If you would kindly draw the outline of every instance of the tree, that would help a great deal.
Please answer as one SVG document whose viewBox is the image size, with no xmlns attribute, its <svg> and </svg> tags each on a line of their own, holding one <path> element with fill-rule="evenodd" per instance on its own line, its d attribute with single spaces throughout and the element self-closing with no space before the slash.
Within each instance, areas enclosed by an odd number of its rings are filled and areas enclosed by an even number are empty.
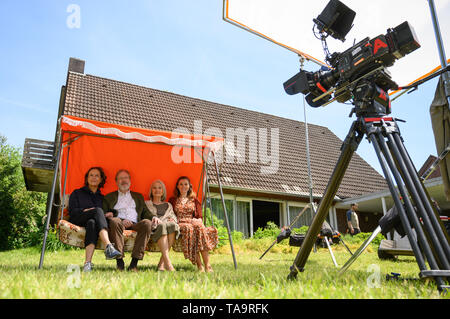
<svg viewBox="0 0 450 319">
<path fill-rule="evenodd" d="M 45 214 L 46 194 L 27 191 L 25 185 L 21 169 L 21 153 L 19 149 L 9 145 L 8 146 L 6 137 L 0 135 L 0 250 L 6 250 L 25 247 L 35 245 L 40 241 L 40 235 L 43 222 L 42 221 Z"/>
</svg>

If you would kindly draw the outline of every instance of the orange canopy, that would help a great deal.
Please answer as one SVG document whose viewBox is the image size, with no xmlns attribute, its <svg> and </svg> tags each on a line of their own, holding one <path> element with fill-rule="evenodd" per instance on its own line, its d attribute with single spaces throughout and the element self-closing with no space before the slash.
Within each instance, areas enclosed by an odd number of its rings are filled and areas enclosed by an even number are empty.
<svg viewBox="0 0 450 319">
<path fill-rule="evenodd" d="M 177 178 L 181 176 L 188 176 L 200 201 L 202 197 L 202 170 L 204 161 L 211 150 L 216 151 L 222 147 L 223 139 L 213 137 L 185 134 L 177 134 L 169 132 L 141 129 L 69 116 L 62 116 L 60 125 L 63 147 L 60 164 L 60 189 L 63 190 L 66 173 L 66 162 L 68 166 L 65 190 L 65 194 L 70 194 L 76 189 L 84 186 L 84 176 L 88 169 L 94 166 L 102 167 L 107 177 L 106 183 L 101 192 L 105 194 L 117 190 L 115 175 L 119 169 L 127 169 L 131 175 L 131 190 L 143 194 L 147 200 L 151 184 L 155 180 L 159 179 L 164 182 L 167 190 L 167 198 L 172 196 Z"/>
</svg>

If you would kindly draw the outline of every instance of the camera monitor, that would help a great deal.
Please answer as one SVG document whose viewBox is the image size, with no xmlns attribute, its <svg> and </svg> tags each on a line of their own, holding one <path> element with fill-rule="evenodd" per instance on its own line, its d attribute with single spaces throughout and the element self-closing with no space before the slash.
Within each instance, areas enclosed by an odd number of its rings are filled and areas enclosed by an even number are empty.
<svg viewBox="0 0 450 319">
<path fill-rule="evenodd" d="M 341 2 L 337 0 L 331 0 L 322 12 L 317 18 L 313 20 L 319 28 L 319 32 L 324 32 L 330 35 L 334 38 L 345 42 L 345 37 L 352 27 L 353 23 L 356 13 Z"/>
</svg>

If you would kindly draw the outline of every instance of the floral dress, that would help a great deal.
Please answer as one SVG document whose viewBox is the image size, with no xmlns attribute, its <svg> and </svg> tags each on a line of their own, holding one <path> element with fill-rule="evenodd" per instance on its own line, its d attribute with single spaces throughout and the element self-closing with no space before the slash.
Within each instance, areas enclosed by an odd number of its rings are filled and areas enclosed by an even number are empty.
<svg viewBox="0 0 450 319">
<path fill-rule="evenodd" d="M 179 226 L 182 238 L 182 244 L 184 256 L 185 258 L 190 260 L 195 265 L 197 256 L 200 251 L 209 251 L 214 249 L 218 243 L 218 236 L 217 229 L 213 227 L 206 227 L 201 220 L 193 217 L 195 212 L 195 203 L 194 199 L 186 198 L 177 198 L 174 206 L 174 210 L 177 216 Z"/>
</svg>

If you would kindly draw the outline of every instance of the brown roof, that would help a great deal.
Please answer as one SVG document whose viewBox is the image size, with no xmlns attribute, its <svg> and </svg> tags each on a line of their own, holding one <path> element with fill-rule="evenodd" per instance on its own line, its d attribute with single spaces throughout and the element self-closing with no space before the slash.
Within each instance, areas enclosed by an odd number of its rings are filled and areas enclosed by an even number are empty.
<svg viewBox="0 0 450 319">
<path fill-rule="evenodd" d="M 66 87 L 66 98 L 63 114 L 134 127 L 170 131 L 181 126 L 194 132 L 194 120 L 202 120 L 203 130 L 213 127 L 221 129 L 225 137 L 226 128 L 267 128 L 268 134 L 268 153 L 270 154 L 271 128 L 279 128 L 279 167 L 276 174 L 264 175 L 260 173 L 261 166 L 267 166 L 260 162 L 256 163 L 249 163 L 248 159 L 243 163 L 222 163 L 221 172 L 225 178 L 222 180 L 224 187 L 233 187 L 272 193 L 287 193 L 308 196 L 308 186 L 304 123 L 293 120 L 231 106 L 203 100 L 90 75 L 69 72 Z M 308 124 L 314 194 L 322 195 L 340 153 L 341 140 L 326 127 Z M 356 153 L 351 162 L 337 195 L 342 198 L 352 197 L 386 188 L 385 179 Z M 211 183 L 216 184 L 214 176 Z"/>
<path fill-rule="evenodd" d="M 419 170 L 418 173 L 419 176 L 422 176 L 432 165 L 437 159 L 437 157 L 430 155 Z M 429 179 L 431 179 L 436 178 L 441 176 L 440 167 L 438 164 L 435 169 L 428 178 Z"/>
</svg>

